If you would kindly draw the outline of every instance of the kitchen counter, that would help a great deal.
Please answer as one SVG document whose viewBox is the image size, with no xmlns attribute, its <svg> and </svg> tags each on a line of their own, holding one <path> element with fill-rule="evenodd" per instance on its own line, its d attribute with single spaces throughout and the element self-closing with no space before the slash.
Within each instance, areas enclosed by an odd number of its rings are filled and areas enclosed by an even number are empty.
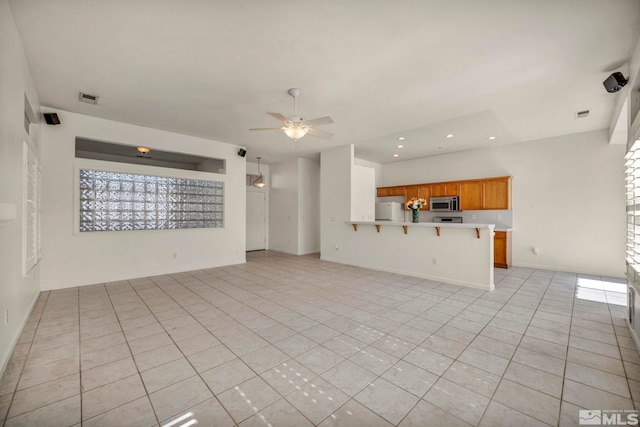
<svg viewBox="0 0 640 427">
<path fill-rule="evenodd" d="M 402 221 L 393 221 L 382 220 L 378 221 L 348 221 L 347 224 L 368 225 L 393 226 L 427 227 L 434 228 L 434 227 L 449 228 L 470 228 L 474 229 L 477 228 L 484 229 L 495 228 L 495 224 L 457 223 L 451 223 L 421 222 L 417 223 Z M 499 231 L 506 231 L 506 229 L 496 230 Z"/>
<path fill-rule="evenodd" d="M 481 228 L 481 229 L 493 227 L 494 231 L 507 232 L 513 231 L 513 228 L 502 227 L 498 227 L 494 224 L 464 223 L 452 223 L 444 222 L 446 223 L 434 222 L 423 222 L 415 223 L 407 221 L 397 221 L 380 220 L 376 221 L 348 221 L 347 224 L 372 225 L 377 225 L 403 226 L 420 227 L 439 227 L 462 228 Z"/>
</svg>

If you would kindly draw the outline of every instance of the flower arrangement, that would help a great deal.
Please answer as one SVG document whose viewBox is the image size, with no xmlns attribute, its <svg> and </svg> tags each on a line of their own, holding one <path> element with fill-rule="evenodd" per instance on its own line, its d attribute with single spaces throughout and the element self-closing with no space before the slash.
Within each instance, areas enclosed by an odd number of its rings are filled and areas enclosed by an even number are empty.
<svg viewBox="0 0 640 427">
<path fill-rule="evenodd" d="M 406 204 L 406 208 L 414 210 L 420 210 L 427 202 L 424 198 L 420 198 L 412 197 Z"/>
</svg>

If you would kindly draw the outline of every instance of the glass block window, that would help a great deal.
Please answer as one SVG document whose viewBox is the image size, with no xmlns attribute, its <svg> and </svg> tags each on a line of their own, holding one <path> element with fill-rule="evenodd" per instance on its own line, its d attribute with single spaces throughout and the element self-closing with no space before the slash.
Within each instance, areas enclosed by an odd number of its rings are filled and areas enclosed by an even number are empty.
<svg viewBox="0 0 640 427">
<path fill-rule="evenodd" d="M 80 170 L 80 232 L 99 231 L 115 231 L 161 229 L 207 228 L 224 227 L 224 182 L 188 179 L 86 170 Z"/>
</svg>

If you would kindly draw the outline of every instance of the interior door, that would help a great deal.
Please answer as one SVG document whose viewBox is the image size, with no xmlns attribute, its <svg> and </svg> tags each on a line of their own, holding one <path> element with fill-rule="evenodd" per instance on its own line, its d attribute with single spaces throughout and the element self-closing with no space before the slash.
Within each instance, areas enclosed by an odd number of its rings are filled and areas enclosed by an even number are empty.
<svg viewBox="0 0 640 427">
<path fill-rule="evenodd" d="M 262 250 L 266 249 L 266 193 L 262 192 L 247 191 L 247 196 L 246 233 L 246 251 Z"/>
</svg>

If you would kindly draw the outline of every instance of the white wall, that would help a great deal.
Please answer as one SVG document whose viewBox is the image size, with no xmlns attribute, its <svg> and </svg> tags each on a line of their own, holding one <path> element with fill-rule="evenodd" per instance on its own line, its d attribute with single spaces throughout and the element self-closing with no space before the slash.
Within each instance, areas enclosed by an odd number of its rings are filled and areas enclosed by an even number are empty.
<svg viewBox="0 0 640 427">
<path fill-rule="evenodd" d="M 269 197 L 270 197 L 269 210 L 269 248 L 274 250 L 292 254 L 298 254 L 298 162 L 296 158 L 288 161 L 275 164 L 270 166 L 270 173 L 271 183 Z"/>
<path fill-rule="evenodd" d="M 375 217 L 376 185 L 375 174 L 375 169 L 369 167 L 361 166 L 354 164 L 352 169 L 351 184 L 352 191 L 351 194 L 351 220 L 360 220 L 373 221 Z"/>
<path fill-rule="evenodd" d="M 319 252 L 320 227 L 319 222 L 319 163 L 306 159 L 298 158 L 276 164 L 271 166 L 270 171 L 271 178 L 269 228 L 269 249 L 297 255 Z"/>
<path fill-rule="evenodd" d="M 16 220 L 0 222 L 0 377 L 4 369 L 25 321 L 39 292 L 40 267 L 36 266 L 27 277 L 23 277 L 22 269 L 23 239 L 23 144 L 26 138 L 24 127 L 24 98 L 26 94 L 36 115 L 40 115 L 39 101 L 14 21 L 7 0 L 0 0 L 0 203 L 16 206 Z M 39 125 L 31 125 L 31 138 L 39 152 Z M 4 323 L 5 310 L 9 310 L 9 323 Z"/>
<path fill-rule="evenodd" d="M 238 147 L 233 145 L 66 112 L 58 111 L 62 125 L 44 127 L 42 135 L 43 178 L 43 234 L 42 289 L 52 289 L 220 266 L 245 262 L 245 220 L 246 214 L 245 159 L 236 155 Z M 78 233 L 74 219 L 77 215 L 78 204 L 76 175 L 80 167 L 189 178 L 225 181 L 225 227 L 213 229 L 159 230 Z M 136 146 L 141 145 L 151 148 L 226 159 L 226 175 L 135 165 L 74 158 L 75 136 Z"/>
<path fill-rule="evenodd" d="M 320 252 L 320 165 L 317 161 L 301 158 L 298 161 L 298 180 L 299 184 L 298 199 L 298 212 L 299 216 L 298 225 L 298 254 L 301 255 Z"/>
<path fill-rule="evenodd" d="M 391 163 L 383 166 L 384 185 L 395 185 L 509 175 L 513 176 L 513 209 L 514 213 L 513 254 L 513 265 L 622 277 L 625 271 L 624 238 L 625 223 L 624 180 L 623 158 L 625 149 L 624 145 L 611 145 L 607 143 L 607 130 L 551 138 L 519 144 Z M 532 247 L 538 248 L 539 255 L 533 255 Z"/>
<path fill-rule="evenodd" d="M 364 160 L 356 157 L 354 160 L 354 165 L 367 167 L 375 169 L 375 187 L 379 187 L 383 186 L 383 174 L 382 176 L 383 169 L 383 165 L 378 163 Z"/>
</svg>

